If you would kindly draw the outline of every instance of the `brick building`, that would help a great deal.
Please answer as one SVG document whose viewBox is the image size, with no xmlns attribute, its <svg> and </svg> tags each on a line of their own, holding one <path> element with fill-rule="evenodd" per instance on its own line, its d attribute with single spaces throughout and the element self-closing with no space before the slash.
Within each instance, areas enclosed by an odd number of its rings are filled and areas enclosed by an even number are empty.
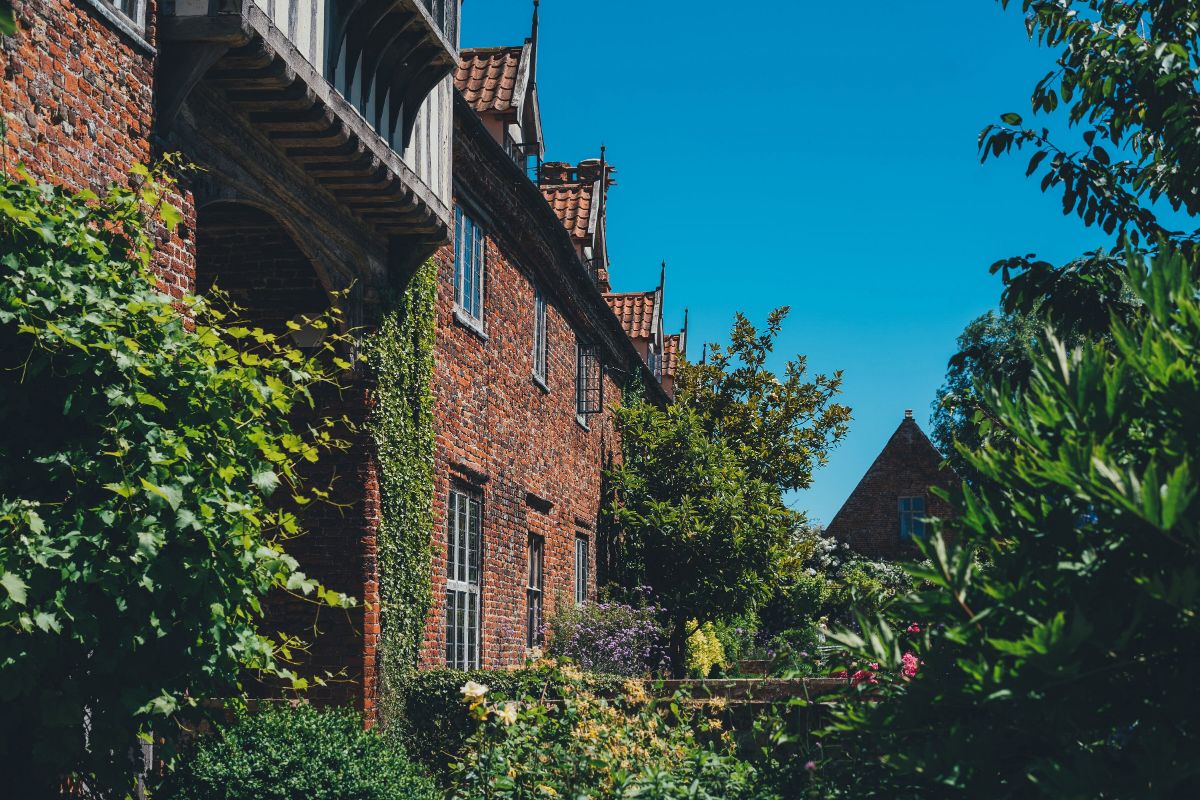
<svg viewBox="0 0 1200 800">
<path fill-rule="evenodd" d="M 427 623 L 423 665 L 503 667 L 522 663 L 529 648 L 542 642 L 542 627 L 557 608 L 593 597 L 596 589 L 596 542 L 603 465 L 619 452 L 608 410 L 631 375 L 639 373 L 653 400 L 667 401 L 653 364 L 610 309 L 603 293 L 610 287 L 605 207 L 614 169 L 602 157 L 573 166 L 560 162 L 540 163 L 545 151 L 537 87 L 537 12 L 532 33 L 522 46 L 465 50 L 457 72 L 454 123 L 455 231 L 452 243 L 438 252 L 440 280 L 436 356 L 435 602 Z"/>
<path fill-rule="evenodd" d="M 853 550 L 871 559 L 900 559 L 916 556 L 918 551 L 911 541 L 924 535 L 927 517 L 947 518 L 954 513 L 950 505 L 930 491 L 931 486 L 951 490 L 959 481 L 949 466 L 942 466 L 943 458 L 913 418 L 912 411 L 906 411 L 904 419 L 826 529 L 826 534 L 848 543 Z"/>
<path fill-rule="evenodd" d="M 652 398 L 666 403 L 669 375 L 687 339 L 662 334 L 662 285 L 655 298 L 654 358 L 611 311 L 605 206 L 613 171 L 603 157 L 576 165 L 545 164 L 537 90 L 537 30 L 519 47 L 459 52 L 460 0 L 291 0 L 14 0 L 19 31 L 0 40 L 0 106 L 7 122 L 3 169 L 23 163 L 36 177 L 79 189 L 127 183 L 130 166 L 176 151 L 203 168 L 178 186 L 183 223 L 160 232 L 153 267 L 163 289 L 177 297 L 219 284 L 245 309 L 249 321 L 280 331 L 288 320 L 327 308 L 332 292 L 343 292 L 348 327 L 367 332 L 379 321 L 385 297 L 431 255 L 440 269 L 435 355 L 436 443 L 434 607 L 429 617 L 422 664 L 506 665 L 518 661 L 554 607 L 595 593 L 595 534 L 601 465 L 618 451 L 607 410 L 630 375 L 640 372 Z M 369 714 L 375 706 L 379 633 L 376 537 L 381 506 L 374 443 L 362 433 L 336 464 L 338 507 L 304 512 L 307 534 L 288 545 L 307 573 L 366 602 L 351 617 L 331 613 L 319 618 L 310 667 L 344 673 L 346 680 L 312 691 L 314 700 L 358 702 Z M 363 423 L 372 407 L 369 378 L 355 373 L 341 397 L 325 399 L 325 408 Z M 273 620 L 312 630 L 311 609 L 276 602 Z"/>
</svg>

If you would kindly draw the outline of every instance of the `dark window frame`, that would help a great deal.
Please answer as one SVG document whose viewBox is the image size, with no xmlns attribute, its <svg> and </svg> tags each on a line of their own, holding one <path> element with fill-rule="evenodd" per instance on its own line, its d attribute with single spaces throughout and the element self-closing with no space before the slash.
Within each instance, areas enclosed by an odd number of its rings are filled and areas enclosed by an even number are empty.
<svg viewBox="0 0 1200 800">
<path fill-rule="evenodd" d="M 526 646 L 530 649 L 544 645 L 544 562 L 545 542 L 543 537 L 529 532 L 527 543 L 527 579 L 526 594 L 527 600 L 526 617 L 527 627 Z"/>
<path fill-rule="evenodd" d="M 901 541 L 911 541 L 915 538 L 924 538 L 925 533 L 926 499 L 922 494 L 898 497 L 899 534 Z"/>
</svg>

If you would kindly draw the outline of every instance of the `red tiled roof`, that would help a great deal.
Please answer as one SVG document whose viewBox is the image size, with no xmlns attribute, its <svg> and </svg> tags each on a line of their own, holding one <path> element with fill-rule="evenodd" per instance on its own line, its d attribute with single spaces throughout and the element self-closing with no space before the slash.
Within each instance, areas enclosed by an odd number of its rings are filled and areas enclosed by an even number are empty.
<svg viewBox="0 0 1200 800">
<path fill-rule="evenodd" d="M 519 71 L 523 46 L 461 50 L 461 60 L 455 75 L 455 87 L 478 113 L 493 112 L 505 113 L 513 109 L 515 88 Z"/>
<path fill-rule="evenodd" d="M 542 186 L 543 195 L 573 238 L 585 240 L 588 236 L 588 228 L 595 184 L 590 181 L 581 183 Z"/>
<path fill-rule="evenodd" d="M 656 291 L 643 292 L 607 293 L 603 296 L 631 339 L 650 339 L 655 313 Z"/>
<path fill-rule="evenodd" d="M 663 355 L 663 364 L 662 373 L 665 378 L 674 378 L 677 370 L 681 355 L 679 351 L 680 349 L 681 335 L 678 334 L 664 336 Z"/>
</svg>

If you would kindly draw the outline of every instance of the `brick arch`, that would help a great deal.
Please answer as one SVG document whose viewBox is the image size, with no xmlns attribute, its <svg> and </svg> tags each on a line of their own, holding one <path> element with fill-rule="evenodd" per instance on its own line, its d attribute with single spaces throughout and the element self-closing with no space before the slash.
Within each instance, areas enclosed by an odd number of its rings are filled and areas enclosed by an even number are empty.
<svg viewBox="0 0 1200 800">
<path fill-rule="evenodd" d="M 197 210 L 196 243 L 196 291 L 203 296 L 215 285 L 230 295 L 231 300 L 244 311 L 247 319 L 272 332 L 283 332 L 286 321 L 299 314 L 316 315 L 328 309 L 331 301 L 329 276 L 301 248 L 286 228 L 271 214 L 251 204 L 225 201 L 204 205 Z"/>
</svg>

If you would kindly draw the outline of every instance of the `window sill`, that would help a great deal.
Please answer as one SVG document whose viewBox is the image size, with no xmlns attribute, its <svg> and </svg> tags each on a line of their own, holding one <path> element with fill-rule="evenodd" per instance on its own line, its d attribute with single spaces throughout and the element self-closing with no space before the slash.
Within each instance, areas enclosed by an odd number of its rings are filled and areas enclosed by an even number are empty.
<svg viewBox="0 0 1200 800">
<path fill-rule="evenodd" d="M 489 341 L 489 337 L 485 332 L 481 324 L 476 320 L 465 313 L 461 308 L 456 306 L 454 310 L 454 318 L 456 322 L 470 331 L 485 343 Z"/>
<path fill-rule="evenodd" d="M 531 376 L 532 382 L 541 390 L 546 394 L 549 394 L 551 390 L 543 377 L 533 373 Z"/>
<path fill-rule="evenodd" d="M 143 31 L 139 30 L 133 22 L 115 9 L 100 0 L 82 0 L 85 4 L 97 11 L 107 22 L 132 41 L 135 46 L 149 55 L 156 55 L 158 51 L 144 37 Z"/>
<path fill-rule="evenodd" d="M 576 414 L 575 419 L 576 423 L 582 428 L 586 431 L 591 431 L 590 427 L 587 422 L 587 419 L 585 415 Z"/>
</svg>

